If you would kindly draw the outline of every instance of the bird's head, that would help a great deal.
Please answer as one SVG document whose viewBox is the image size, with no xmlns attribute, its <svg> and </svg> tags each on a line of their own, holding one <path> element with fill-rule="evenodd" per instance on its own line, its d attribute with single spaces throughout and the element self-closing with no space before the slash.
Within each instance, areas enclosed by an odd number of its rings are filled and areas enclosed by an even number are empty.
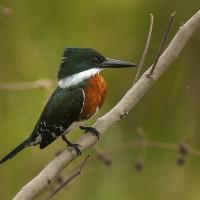
<svg viewBox="0 0 200 200">
<path fill-rule="evenodd" d="M 65 78 L 79 73 L 84 72 L 88 73 L 94 71 L 94 73 L 100 71 L 105 68 L 118 68 L 133 67 L 137 66 L 136 64 L 124 61 L 107 58 L 106 58 L 102 55 L 96 51 L 90 48 L 66 48 L 64 51 L 63 57 L 61 62 L 59 71 L 58 72 L 58 80 L 64 79 Z"/>
</svg>

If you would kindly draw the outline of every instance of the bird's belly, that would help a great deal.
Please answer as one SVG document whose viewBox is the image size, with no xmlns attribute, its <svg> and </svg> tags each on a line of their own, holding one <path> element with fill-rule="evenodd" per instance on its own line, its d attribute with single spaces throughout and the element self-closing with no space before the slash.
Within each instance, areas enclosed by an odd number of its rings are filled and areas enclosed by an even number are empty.
<svg viewBox="0 0 200 200">
<path fill-rule="evenodd" d="M 89 80 L 87 87 L 83 89 L 84 95 L 84 101 L 82 110 L 80 114 L 80 119 L 87 119 L 91 117 L 92 115 L 96 114 L 101 107 L 105 99 L 107 91 L 107 88 L 105 80 L 99 74 L 95 74 L 97 75 L 91 77 Z"/>
</svg>

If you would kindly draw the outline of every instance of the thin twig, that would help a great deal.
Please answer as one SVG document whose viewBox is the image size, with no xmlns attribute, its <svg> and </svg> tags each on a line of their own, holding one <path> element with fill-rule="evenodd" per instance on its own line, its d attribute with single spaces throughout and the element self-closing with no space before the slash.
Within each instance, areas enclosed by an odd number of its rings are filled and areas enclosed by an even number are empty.
<svg viewBox="0 0 200 200">
<path fill-rule="evenodd" d="M 156 66 L 161 55 L 163 51 L 168 37 L 170 30 L 170 29 L 172 25 L 173 20 L 175 16 L 176 12 L 175 12 L 171 14 L 169 20 L 166 30 L 163 36 L 162 42 L 161 42 L 159 50 L 155 60 L 152 67 L 151 68 L 150 73 L 149 71 L 148 77 L 151 77 L 152 76 Z"/>
<path fill-rule="evenodd" d="M 142 72 L 142 70 L 146 57 L 148 51 L 151 38 L 152 35 L 153 25 L 154 20 L 153 22 L 154 17 L 153 14 L 150 14 L 150 23 L 149 30 L 147 38 L 145 47 L 140 63 L 138 67 L 138 69 L 133 83 L 135 84 L 139 78 Z"/>
<path fill-rule="evenodd" d="M 50 79 L 39 79 L 37 80 L 32 82 L 28 82 L 12 83 L 0 83 L 0 90 L 21 90 L 36 89 L 40 88 L 44 89 L 48 89 L 49 88 L 53 85 L 55 81 Z"/>
<path fill-rule="evenodd" d="M 98 159 L 102 161 L 104 165 L 105 164 L 107 166 L 113 165 L 112 164 L 112 160 L 108 154 L 106 153 L 100 148 L 96 146 L 93 147 L 93 148 L 95 151 L 96 155 L 95 155 Z"/>
<path fill-rule="evenodd" d="M 89 155 L 87 155 L 87 156 L 82 163 L 79 169 L 69 176 L 64 179 L 61 184 L 52 191 L 45 200 L 49 200 L 50 199 L 54 196 L 62 189 L 67 185 L 78 176 L 80 175 L 85 164 L 89 157 Z"/>
<path fill-rule="evenodd" d="M 157 141 L 145 140 L 142 144 L 140 140 L 138 141 L 130 141 L 126 143 L 120 143 L 116 145 L 105 150 L 104 151 L 105 154 L 112 154 L 112 152 L 114 152 L 119 149 L 130 148 L 134 148 L 132 149 L 139 148 L 144 148 L 144 147 L 149 149 L 150 148 L 161 149 L 166 150 L 170 150 L 180 152 L 180 145 L 183 145 L 183 143 L 178 144 L 176 143 L 169 143 Z M 188 144 L 187 145 L 187 154 L 192 155 L 198 157 L 200 157 L 200 150 L 194 148 Z"/>
<path fill-rule="evenodd" d="M 3 6 L 5 5 L 0 5 L 0 15 L 8 17 L 8 16 L 12 16 L 13 14 L 13 9 L 11 7 Z"/>
</svg>

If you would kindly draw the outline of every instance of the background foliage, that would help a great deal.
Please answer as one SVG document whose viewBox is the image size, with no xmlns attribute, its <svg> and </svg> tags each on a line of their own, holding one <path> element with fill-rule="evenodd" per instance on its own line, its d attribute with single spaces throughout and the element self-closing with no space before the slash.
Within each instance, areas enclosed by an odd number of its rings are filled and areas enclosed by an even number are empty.
<svg viewBox="0 0 200 200">
<path fill-rule="evenodd" d="M 88 1 L 68 0 L 50 1 L 24 0 L 13 1 L 0 0 L 0 82 L 17 82 L 32 81 L 42 78 L 55 78 L 63 49 L 67 47 L 89 47 L 97 49 L 106 56 L 135 62 L 139 62 L 145 42 L 149 23 L 149 13 L 153 13 L 155 17 L 155 24 L 146 66 L 152 63 L 157 50 L 170 13 L 176 10 L 177 14 L 171 35 L 171 38 L 180 26 L 200 8 L 200 0 L 192 0 L 184 2 L 178 0 L 172 1 L 146 0 L 104 0 Z M 104 166 L 100 160 L 89 160 L 82 176 L 78 178 L 65 189 L 55 197 L 55 199 L 94 200 L 128 199 L 149 200 L 172 200 L 176 199 L 187 200 L 199 200 L 200 196 L 199 184 L 200 180 L 200 158 L 190 155 L 184 168 L 177 166 L 176 160 L 179 156 L 176 151 L 157 149 L 138 149 L 124 147 L 110 153 L 114 164 L 109 167 Z M 199 122 L 200 114 L 200 78 L 199 55 L 200 41 L 198 32 L 192 39 L 168 72 L 163 76 L 130 114 L 129 116 L 110 130 L 108 134 L 101 139 L 98 145 L 106 150 L 118 144 L 125 144 L 129 141 L 138 139 L 137 130 L 139 126 L 144 130 L 146 139 L 170 143 L 179 143 L 185 138 L 189 138 L 190 144 L 196 148 L 200 148 Z M 0 91 L 0 157 L 4 156 L 12 148 L 24 139 L 31 131 L 44 105 L 46 96 L 43 90 L 13 91 Z M 0 167 L 0 198 L 6 200 L 11 199 L 18 190 L 41 170 L 54 156 L 56 151 L 65 147 L 64 141 L 58 140 L 42 151 L 38 148 L 28 148 L 16 157 Z M 107 100 L 98 116 L 100 116 L 111 108 L 123 95 L 132 83 L 135 73 L 135 69 L 124 69 L 122 70 L 107 70 L 102 73 L 109 85 L 109 92 Z M 139 158 L 144 160 L 144 169 L 140 174 L 134 170 L 134 164 Z M 66 174 L 80 163 L 85 155 L 83 155 L 63 173 Z M 72 141 L 82 132 L 78 130 L 69 136 Z M 87 123 L 92 124 L 94 119 Z"/>
</svg>

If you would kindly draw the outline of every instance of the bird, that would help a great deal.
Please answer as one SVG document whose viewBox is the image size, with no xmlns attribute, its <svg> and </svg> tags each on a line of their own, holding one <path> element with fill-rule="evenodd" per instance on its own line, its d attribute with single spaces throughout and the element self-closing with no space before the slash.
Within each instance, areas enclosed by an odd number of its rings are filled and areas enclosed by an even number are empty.
<svg viewBox="0 0 200 200">
<path fill-rule="evenodd" d="M 107 86 L 106 82 L 100 74 L 103 69 L 110 68 L 115 68 L 136 67 L 137 64 L 125 61 L 107 58 L 92 48 L 65 48 L 60 64 L 57 75 L 58 85 L 47 102 L 30 136 L 15 148 L 0 161 L 1 164 L 15 156 L 15 155 L 26 147 L 39 145 L 41 150 L 50 144 L 59 137 L 60 137 L 66 142 L 68 146 L 72 147 L 79 156 L 81 154 L 80 145 L 75 143 L 72 143 L 67 139 L 66 134 L 78 127 L 85 132 L 90 131 L 99 139 L 100 133 L 95 128 L 88 126 L 83 126 L 83 122 L 87 120 L 97 113 L 102 106 L 106 97 L 107 91 Z"/>
</svg>

